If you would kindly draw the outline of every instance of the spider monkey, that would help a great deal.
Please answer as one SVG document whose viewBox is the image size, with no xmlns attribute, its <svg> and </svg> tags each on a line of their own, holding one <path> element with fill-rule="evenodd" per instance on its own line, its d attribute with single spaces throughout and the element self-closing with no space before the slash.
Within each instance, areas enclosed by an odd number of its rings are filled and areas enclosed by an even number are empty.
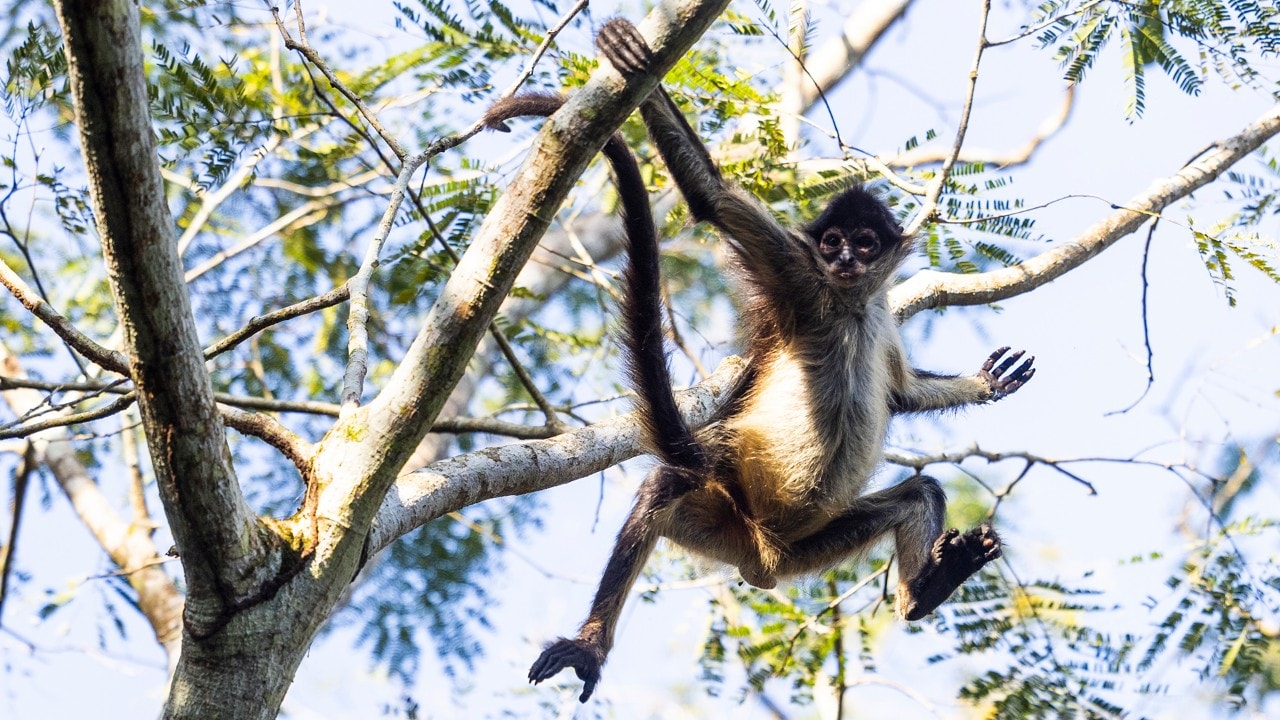
<svg viewBox="0 0 1280 720">
<path fill-rule="evenodd" d="M 597 686 L 624 601 L 659 537 L 665 537 L 699 555 L 736 567 L 745 581 L 759 588 L 774 588 L 778 579 L 818 571 L 855 556 L 891 532 L 899 565 L 895 612 L 907 621 L 926 617 L 972 574 L 1002 554 L 999 535 L 986 523 L 964 533 L 943 527 L 946 497 L 937 480 L 920 474 L 882 491 L 863 493 L 880 460 L 889 419 L 893 414 L 931 411 L 996 400 L 1013 393 L 1034 376 L 1033 357 L 1015 367 L 1024 352 L 993 351 L 974 376 L 944 376 L 911 368 L 887 303 L 886 291 L 912 247 L 886 204 L 857 186 L 838 193 L 813 223 L 795 229 L 782 226 L 760 201 L 724 180 L 707 151 L 667 93 L 659 86 L 639 107 L 647 129 L 696 220 L 715 225 L 732 250 L 743 291 L 742 333 L 747 367 L 716 416 L 704 429 L 693 431 L 676 411 L 663 344 L 656 231 L 634 158 L 618 134 L 604 145 L 623 203 L 629 252 L 623 308 L 623 344 L 645 436 L 661 462 L 644 480 L 606 566 L 587 617 L 574 638 L 561 638 L 547 646 L 528 672 L 536 684 L 571 666 L 584 684 L 579 700 L 585 702 Z M 617 18 L 603 25 L 595 42 L 604 56 L 625 77 L 647 72 L 652 61 L 648 45 L 629 22 Z M 559 97 L 534 95 L 501 100 L 485 115 L 491 126 L 504 130 L 503 120 L 520 115 L 550 115 L 564 102 Z"/>
</svg>

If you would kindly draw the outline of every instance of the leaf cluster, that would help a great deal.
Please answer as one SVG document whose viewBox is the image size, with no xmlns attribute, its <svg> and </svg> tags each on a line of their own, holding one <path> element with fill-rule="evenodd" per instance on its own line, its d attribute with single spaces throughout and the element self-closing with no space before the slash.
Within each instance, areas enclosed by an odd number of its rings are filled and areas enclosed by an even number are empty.
<svg viewBox="0 0 1280 720">
<path fill-rule="evenodd" d="M 1230 83 L 1256 84 L 1262 81 L 1257 63 L 1280 50 L 1280 10 L 1273 3 L 1248 0 L 1142 0 L 1138 2 L 1103 2 L 1075 0 L 1053 0 L 1040 4 L 1036 13 L 1041 29 L 1037 38 L 1043 47 L 1055 47 L 1055 56 L 1064 68 L 1064 77 L 1071 82 L 1081 82 L 1111 41 L 1117 41 L 1129 99 L 1123 111 L 1130 120 L 1140 117 L 1145 109 L 1147 68 L 1157 67 L 1186 94 L 1198 94 L 1210 69 Z M 1190 54 L 1178 48 L 1179 41 L 1189 41 L 1194 52 Z"/>
</svg>

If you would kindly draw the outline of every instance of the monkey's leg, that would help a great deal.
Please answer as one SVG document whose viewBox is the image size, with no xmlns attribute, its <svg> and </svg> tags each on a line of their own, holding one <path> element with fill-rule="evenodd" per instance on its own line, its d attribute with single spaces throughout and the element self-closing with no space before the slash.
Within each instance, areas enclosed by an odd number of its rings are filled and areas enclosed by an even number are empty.
<svg viewBox="0 0 1280 720">
<path fill-rule="evenodd" d="M 963 582 L 987 563 L 1000 557 L 1002 553 L 1001 539 L 989 524 L 983 523 L 963 534 L 953 528 L 941 533 L 931 545 L 928 564 L 908 582 L 900 582 L 897 600 L 897 613 L 905 619 L 916 620 L 923 618 L 948 599 Z"/>
<path fill-rule="evenodd" d="M 654 469 L 645 480 L 637 494 L 636 501 L 616 540 L 587 617 L 575 638 L 561 638 L 548 645 L 531 667 L 528 677 L 531 682 L 538 683 L 553 676 L 567 667 L 572 667 L 584 684 L 579 700 L 584 703 L 591 695 L 600 678 L 601 669 L 612 646 L 617 622 L 628 594 L 656 543 L 662 526 L 670 515 L 671 505 L 693 487 L 692 480 L 686 472 L 666 465 Z"/>
<path fill-rule="evenodd" d="M 896 606 L 898 614 L 908 620 L 917 620 L 932 612 L 966 579 L 988 562 L 1001 555 L 999 536 L 986 524 L 961 535 L 954 529 L 942 531 L 945 514 L 945 494 L 935 479 L 917 475 L 891 488 L 857 498 L 849 508 L 817 533 L 793 543 L 779 565 L 779 575 L 798 574 L 829 566 L 865 549 L 887 532 L 893 531 L 899 568 L 899 581 Z"/>
</svg>

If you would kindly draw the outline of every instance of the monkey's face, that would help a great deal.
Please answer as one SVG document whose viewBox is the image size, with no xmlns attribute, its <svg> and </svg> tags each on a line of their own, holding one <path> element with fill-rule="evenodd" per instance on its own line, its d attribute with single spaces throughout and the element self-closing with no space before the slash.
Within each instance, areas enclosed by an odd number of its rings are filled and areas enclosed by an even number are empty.
<svg viewBox="0 0 1280 720">
<path fill-rule="evenodd" d="M 884 254 L 885 246 L 878 234 L 873 230 L 866 228 L 846 228 L 834 226 L 825 229 L 817 240 L 818 254 L 826 264 L 827 277 L 833 284 L 840 287 L 853 287 L 862 283 L 868 271 L 879 257 Z"/>
</svg>

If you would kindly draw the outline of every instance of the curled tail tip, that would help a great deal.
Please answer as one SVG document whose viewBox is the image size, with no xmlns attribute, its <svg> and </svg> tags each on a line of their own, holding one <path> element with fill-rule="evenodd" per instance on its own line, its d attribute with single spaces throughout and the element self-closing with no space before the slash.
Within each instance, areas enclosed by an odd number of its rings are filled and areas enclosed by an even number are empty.
<svg viewBox="0 0 1280 720">
<path fill-rule="evenodd" d="M 562 107 L 566 99 L 558 94 L 535 92 L 530 92 L 501 98 L 494 102 L 483 115 L 481 120 L 483 127 L 501 132 L 510 132 L 510 128 L 505 121 L 513 118 L 529 116 L 546 117 L 551 115 Z"/>
</svg>

